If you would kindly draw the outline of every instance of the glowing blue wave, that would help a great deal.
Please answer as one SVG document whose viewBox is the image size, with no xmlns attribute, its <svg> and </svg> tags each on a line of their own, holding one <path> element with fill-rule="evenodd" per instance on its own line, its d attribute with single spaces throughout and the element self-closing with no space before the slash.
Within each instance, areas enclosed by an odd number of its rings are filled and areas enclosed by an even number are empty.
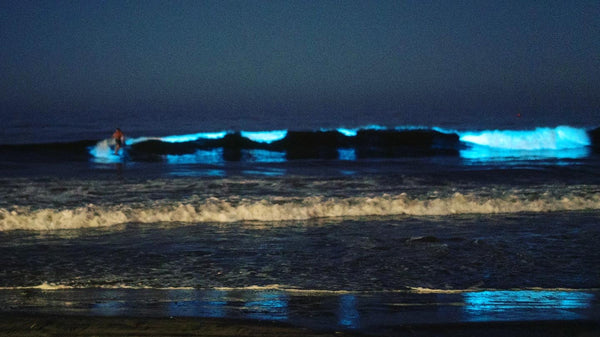
<svg viewBox="0 0 600 337">
<path fill-rule="evenodd" d="M 389 128 L 378 125 L 368 125 L 363 127 L 353 128 L 319 129 L 322 132 L 336 131 L 348 137 L 354 137 L 362 130 L 404 131 L 417 130 L 429 131 L 458 136 L 461 145 L 450 144 L 451 149 L 457 150 L 460 157 L 474 163 L 501 161 L 552 159 L 579 159 L 589 156 L 592 150 L 590 135 L 585 129 L 566 126 L 559 126 L 554 128 L 542 127 L 531 130 L 503 130 L 459 131 L 434 127 L 412 126 L 401 126 Z M 229 131 L 219 131 L 157 137 L 149 137 L 127 138 L 126 143 L 127 147 L 118 155 L 114 154 L 114 141 L 110 139 L 101 141 L 88 149 L 93 161 L 97 163 L 112 163 L 121 162 L 128 156 L 127 152 L 136 150 L 129 146 L 148 141 L 157 141 L 167 143 L 179 143 L 192 142 L 202 139 L 218 140 L 225 138 Z M 167 162 L 176 164 L 189 163 L 198 163 L 223 164 L 222 153 L 216 150 L 203 148 L 192 154 L 170 154 L 163 156 Z M 266 149 L 244 149 L 240 160 L 254 162 L 286 162 L 286 150 L 265 148 Z M 269 144 L 285 139 L 288 135 L 288 130 L 273 130 L 269 131 L 240 131 L 241 136 L 256 143 Z M 353 143 L 350 139 L 348 142 L 324 144 L 324 146 L 341 146 L 337 149 L 339 160 L 350 161 L 359 160 Z M 300 147 L 304 144 L 286 144 L 290 146 Z M 215 142 L 212 146 L 219 148 L 221 143 Z"/>
<path fill-rule="evenodd" d="M 287 130 L 274 130 L 272 131 L 241 131 L 241 136 L 255 142 L 262 143 L 270 143 L 284 139 L 287 135 Z"/>
<path fill-rule="evenodd" d="M 560 126 L 555 128 L 537 128 L 533 130 L 495 130 L 458 132 L 460 141 L 471 146 L 469 148 L 461 150 L 459 155 L 463 158 L 477 162 L 487 162 L 513 160 L 574 159 L 584 158 L 590 154 L 589 146 L 591 142 L 586 130 L 567 126 Z"/>
<path fill-rule="evenodd" d="M 218 132 L 210 132 L 190 134 L 180 135 L 175 135 L 158 138 L 162 141 L 172 143 L 179 143 L 186 142 L 195 141 L 199 139 L 220 139 L 226 136 L 227 132 L 225 131 Z"/>
<path fill-rule="evenodd" d="M 349 137 L 353 137 L 356 136 L 359 130 L 386 130 L 386 128 L 382 126 L 376 125 L 369 125 L 367 126 L 355 128 L 337 128 L 336 130 L 340 133 L 344 135 Z M 322 131 L 328 131 L 330 130 L 322 129 Z"/>
<path fill-rule="evenodd" d="M 555 128 L 537 128 L 534 130 L 523 131 L 511 130 L 498 130 L 474 132 L 462 132 L 458 134 L 462 142 L 498 149 L 517 150 L 552 150 L 573 149 L 588 146 L 591 144 L 589 137 L 586 131 L 582 129 L 565 126 L 560 126 Z"/>
<path fill-rule="evenodd" d="M 104 140 L 99 142 L 94 146 L 89 148 L 89 152 L 92 156 L 92 161 L 99 164 L 104 164 L 119 163 L 124 161 L 125 153 L 124 149 L 119 150 L 118 154 L 114 154 L 114 140 Z"/>
</svg>

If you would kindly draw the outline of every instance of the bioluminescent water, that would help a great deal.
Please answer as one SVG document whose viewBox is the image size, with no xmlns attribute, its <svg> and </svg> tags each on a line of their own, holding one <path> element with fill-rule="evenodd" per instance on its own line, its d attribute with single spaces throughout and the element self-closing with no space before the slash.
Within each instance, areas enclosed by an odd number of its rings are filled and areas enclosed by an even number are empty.
<svg viewBox="0 0 600 337">
<path fill-rule="evenodd" d="M 588 157 L 597 144 L 593 144 L 588 130 L 569 126 L 541 127 L 530 130 L 503 130 L 461 131 L 449 130 L 437 127 L 430 128 L 405 126 L 392 128 L 372 125 L 362 128 L 339 128 L 334 130 L 304 131 L 297 137 L 297 132 L 285 130 L 228 132 L 224 131 L 177 135 L 162 137 L 136 137 L 128 141 L 129 147 L 117 157 L 111 150 L 111 140 L 103 140 L 88 149 L 92 160 L 101 163 L 118 162 L 124 160 L 143 160 L 150 154 L 169 163 L 179 163 L 214 164 L 218 162 L 211 153 L 225 149 L 229 156 L 221 156 L 223 161 L 244 161 L 268 163 L 277 163 L 295 159 L 321 159 L 351 161 L 367 158 L 399 158 L 419 156 L 455 156 L 467 160 L 472 164 L 500 161 L 529 161 L 555 159 L 578 159 Z"/>
<path fill-rule="evenodd" d="M 598 129 L 569 126 L 488 130 L 372 125 L 355 128 L 319 128 L 314 130 L 220 131 L 127 134 L 126 146 L 115 154 L 111 139 L 55 143 L 0 145 L 0 255 L 0 311 L 104 316 L 213 317 L 275 322 L 340 331 L 372 332 L 393 325 L 412 324 L 523 321 L 598 321 L 599 291 L 600 190 Z"/>
</svg>

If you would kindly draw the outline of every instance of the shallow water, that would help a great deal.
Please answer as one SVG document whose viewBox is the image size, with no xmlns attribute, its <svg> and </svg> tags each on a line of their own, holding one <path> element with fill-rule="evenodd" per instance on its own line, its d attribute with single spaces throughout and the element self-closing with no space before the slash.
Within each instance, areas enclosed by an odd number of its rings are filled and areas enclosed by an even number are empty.
<svg viewBox="0 0 600 337">
<path fill-rule="evenodd" d="M 399 155 L 394 150 L 381 157 L 355 158 L 348 149 L 337 149 L 331 158 L 290 159 L 250 149 L 240 149 L 241 158 L 160 154 L 155 161 L 131 158 L 114 162 L 101 162 L 84 153 L 74 157 L 53 145 L 42 145 L 57 150 L 50 154 L 28 147 L 4 147 L 1 152 L 19 155 L 0 157 L 0 311 L 97 315 L 218 317 L 281 321 L 308 327 L 375 331 L 389 325 L 444 322 L 535 320 L 598 320 L 599 263 L 600 217 L 600 157 L 588 146 L 562 156 L 556 151 L 488 151 L 480 157 L 472 157 L 475 146 L 450 154 Z M 223 149 L 215 153 L 230 156 Z"/>
<path fill-rule="evenodd" d="M 221 287 L 267 286 L 277 284 L 296 289 L 346 291 L 401 290 L 409 288 L 456 289 L 480 288 L 501 289 L 552 288 L 596 288 L 600 279 L 600 255 L 595 248 L 600 238 L 600 229 L 597 225 L 598 211 L 576 212 L 530 213 L 506 215 L 461 215 L 437 217 L 414 217 L 410 216 L 319 219 L 306 221 L 214 223 L 187 224 L 181 223 L 128 224 L 105 229 L 77 229 L 54 232 L 11 231 L 1 233 L 0 251 L 3 255 L 0 279 L 3 287 L 32 287 L 44 284 L 72 287 L 180 288 L 211 289 Z"/>
</svg>

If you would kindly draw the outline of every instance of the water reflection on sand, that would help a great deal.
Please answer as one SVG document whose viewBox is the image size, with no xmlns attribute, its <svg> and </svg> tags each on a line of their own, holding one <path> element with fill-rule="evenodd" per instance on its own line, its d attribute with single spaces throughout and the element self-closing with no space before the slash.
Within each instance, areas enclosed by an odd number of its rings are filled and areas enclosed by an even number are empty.
<svg viewBox="0 0 600 337">
<path fill-rule="evenodd" d="M 598 291 L 545 290 L 419 291 L 346 292 L 287 289 L 279 287 L 251 287 L 246 289 L 211 289 L 207 290 L 187 289 L 58 289 L 54 290 L 34 289 L 0 289 L 0 303 L 4 312 L 9 312 L 16 302 L 21 311 L 26 308 L 27 312 L 75 314 L 102 316 L 198 317 L 207 318 L 226 318 L 286 322 L 294 325 L 320 329 L 373 330 L 380 328 L 413 324 L 431 324 L 461 322 L 599 320 Z"/>
</svg>

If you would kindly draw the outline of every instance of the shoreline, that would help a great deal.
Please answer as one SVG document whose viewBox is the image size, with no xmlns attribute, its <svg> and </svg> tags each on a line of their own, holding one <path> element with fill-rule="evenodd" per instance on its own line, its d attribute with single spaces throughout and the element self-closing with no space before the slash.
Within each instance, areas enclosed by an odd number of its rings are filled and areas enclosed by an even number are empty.
<svg viewBox="0 0 600 337">
<path fill-rule="evenodd" d="M 526 291 L 484 291 L 459 294 L 451 293 L 388 293 L 368 294 L 352 293 L 311 295 L 262 288 L 249 290 L 133 290 L 129 289 L 61 290 L 0 290 L 0 336 L 163 336 L 167 335 L 186 336 L 391 336 L 525 336 L 600 336 L 600 314 L 596 292 Z"/>
<path fill-rule="evenodd" d="M 5 312 L 0 314 L 0 336 L 145 336 L 321 336 L 393 336 L 397 335 L 416 336 L 483 336 L 489 337 L 498 336 L 550 336 L 573 336 L 592 337 L 600 334 L 600 322 L 591 320 L 551 321 L 527 321 L 409 324 L 391 325 L 382 327 L 376 331 L 353 331 L 349 330 L 313 329 L 299 327 L 286 323 L 267 321 L 220 318 L 172 317 L 150 317 L 90 316 Z"/>
</svg>

